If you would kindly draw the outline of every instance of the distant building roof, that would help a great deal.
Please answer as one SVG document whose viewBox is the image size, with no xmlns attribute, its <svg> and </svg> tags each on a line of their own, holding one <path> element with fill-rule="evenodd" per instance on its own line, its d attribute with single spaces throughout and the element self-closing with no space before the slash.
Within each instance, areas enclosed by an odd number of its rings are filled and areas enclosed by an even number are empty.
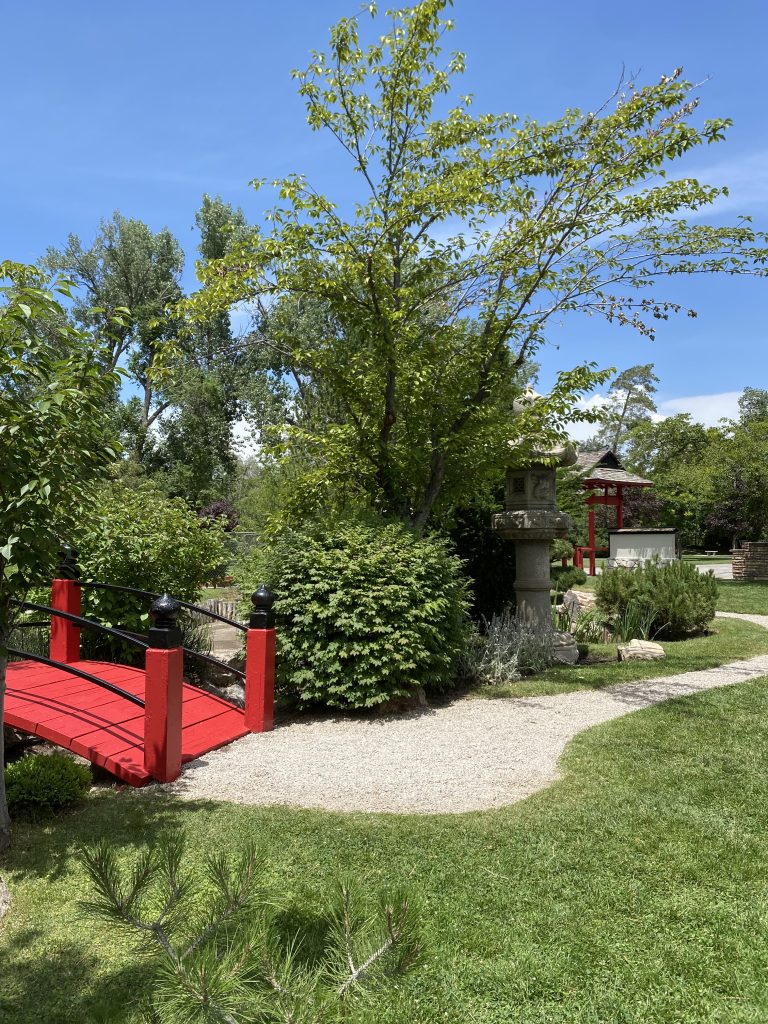
<svg viewBox="0 0 768 1024">
<path fill-rule="evenodd" d="M 624 469 L 615 453 L 611 449 L 606 449 L 578 452 L 575 469 L 584 479 L 585 486 L 590 483 L 601 484 L 621 484 L 640 487 L 651 486 L 653 482 L 633 474 Z"/>
</svg>

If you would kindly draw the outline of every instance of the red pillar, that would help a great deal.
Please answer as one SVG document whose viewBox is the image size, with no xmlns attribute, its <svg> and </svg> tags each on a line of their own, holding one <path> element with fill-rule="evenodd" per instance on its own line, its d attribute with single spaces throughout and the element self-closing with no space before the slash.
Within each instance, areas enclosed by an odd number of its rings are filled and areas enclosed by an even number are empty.
<svg viewBox="0 0 768 1024">
<path fill-rule="evenodd" d="M 267 588 L 262 586 L 250 597 L 253 604 L 246 641 L 245 692 L 245 724 L 252 733 L 270 731 L 273 726 L 276 636 L 272 607 L 275 597 Z"/>
<path fill-rule="evenodd" d="M 153 602 L 151 610 L 154 623 L 149 632 L 150 647 L 146 652 L 145 670 L 144 765 L 153 778 L 161 782 L 171 782 L 181 773 L 182 747 L 183 654 L 181 635 L 175 621 L 181 606 L 167 594 Z"/>
<path fill-rule="evenodd" d="M 590 575 L 595 576 L 595 519 L 594 506 L 590 505 L 588 512 L 588 541 L 590 564 Z"/>
<path fill-rule="evenodd" d="M 58 616 L 52 615 L 50 637 L 50 659 L 69 664 L 80 661 L 80 627 L 74 623 Z M 74 615 L 81 615 L 81 590 L 78 580 L 58 578 L 52 581 L 51 597 L 50 602 L 52 608 Z"/>
<path fill-rule="evenodd" d="M 617 485 L 616 490 L 617 504 L 616 509 L 616 524 L 618 529 L 623 529 L 623 488 L 619 485 Z"/>
<path fill-rule="evenodd" d="M 181 770 L 182 748 L 182 708 L 183 652 L 179 646 L 168 650 L 149 648 L 146 653 L 145 722 L 144 731 L 144 766 L 153 778 L 161 782 L 170 782 L 178 777 Z"/>
<path fill-rule="evenodd" d="M 245 697 L 245 724 L 251 732 L 270 731 L 273 727 L 274 691 L 276 632 L 274 628 L 266 629 L 249 629 L 246 640 Z"/>
</svg>

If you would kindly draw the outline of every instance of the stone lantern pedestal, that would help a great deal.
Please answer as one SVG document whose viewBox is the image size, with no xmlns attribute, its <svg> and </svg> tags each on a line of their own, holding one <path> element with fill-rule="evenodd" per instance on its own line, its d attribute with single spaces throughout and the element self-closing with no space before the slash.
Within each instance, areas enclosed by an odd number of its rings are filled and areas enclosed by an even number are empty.
<svg viewBox="0 0 768 1024">
<path fill-rule="evenodd" d="M 555 467 L 542 463 L 525 468 L 511 468 L 507 469 L 505 511 L 493 516 L 492 528 L 504 538 L 515 542 L 516 576 L 514 585 L 517 601 L 517 614 L 525 622 L 542 625 L 551 623 L 551 604 L 550 545 L 555 538 L 566 538 L 572 524 L 570 516 L 556 509 Z M 569 447 L 551 453 L 560 465 L 571 465 L 575 460 L 575 451 Z"/>
</svg>

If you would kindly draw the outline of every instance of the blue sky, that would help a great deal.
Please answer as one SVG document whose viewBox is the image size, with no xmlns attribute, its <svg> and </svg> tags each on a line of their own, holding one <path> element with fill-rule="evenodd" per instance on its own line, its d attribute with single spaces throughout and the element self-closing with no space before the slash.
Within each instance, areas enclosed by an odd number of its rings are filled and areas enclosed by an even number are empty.
<svg viewBox="0 0 768 1024">
<path fill-rule="evenodd" d="M 253 177 L 273 178 L 292 171 L 305 172 L 319 188 L 338 195 L 345 179 L 345 163 L 332 141 L 309 131 L 289 70 L 305 64 L 310 48 L 324 48 L 329 25 L 359 8 L 354 0 L 297 0 L 281 4 L 249 0 L 133 0 L 129 3 L 39 2 L 1 6 L 3 122 L 0 154 L 0 257 L 32 262 L 73 232 L 90 242 L 101 219 L 114 210 L 172 230 L 190 255 L 186 283 L 193 285 L 194 215 L 203 192 L 222 195 L 257 221 L 270 200 L 269 189 L 256 196 L 246 184 Z M 694 82 L 709 78 L 700 90 L 703 116 L 729 116 L 735 121 L 726 143 L 700 151 L 683 169 L 710 183 L 729 185 L 732 195 L 717 216 L 753 215 L 757 227 L 768 228 L 768 122 L 765 113 L 768 6 L 761 0 L 626 4 L 557 0 L 534 4 L 508 0 L 456 0 L 452 13 L 457 25 L 447 44 L 468 54 L 461 91 L 475 94 L 474 110 L 506 110 L 550 120 L 572 105 L 592 109 L 611 93 L 623 66 L 651 82 L 681 64 Z M 745 385 L 768 387 L 766 305 L 768 281 L 751 279 L 674 279 L 664 294 L 698 310 L 698 319 L 675 318 L 660 327 L 656 342 L 579 316 L 553 327 L 547 348 L 540 353 L 542 389 L 558 370 L 588 359 L 622 368 L 638 362 L 654 362 L 661 381 L 659 397 L 663 413 L 688 410 L 707 422 L 734 411 L 736 396 Z"/>
</svg>

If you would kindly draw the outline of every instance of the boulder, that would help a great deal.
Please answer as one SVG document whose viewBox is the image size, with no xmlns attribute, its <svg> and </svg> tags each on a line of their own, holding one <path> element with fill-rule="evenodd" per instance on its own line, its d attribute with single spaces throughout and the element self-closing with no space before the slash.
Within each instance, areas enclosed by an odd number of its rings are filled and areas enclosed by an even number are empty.
<svg viewBox="0 0 768 1024">
<path fill-rule="evenodd" d="M 595 593 L 591 591 L 583 591 L 569 590 L 563 595 L 561 607 L 568 616 L 571 623 L 575 622 L 584 612 L 595 609 L 597 600 Z"/>
<path fill-rule="evenodd" d="M 661 644 L 655 642 L 636 639 L 632 639 L 629 644 L 625 644 L 617 646 L 618 658 L 619 661 L 630 660 L 653 660 L 665 658 L 665 653 Z"/>
<path fill-rule="evenodd" d="M 556 631 L 554 635 L 553 660 L 563 664 L 573 665 L 578 661 L 579 655 L 577 644 L 575 639 L 571 633 Z"/>
</svg>

